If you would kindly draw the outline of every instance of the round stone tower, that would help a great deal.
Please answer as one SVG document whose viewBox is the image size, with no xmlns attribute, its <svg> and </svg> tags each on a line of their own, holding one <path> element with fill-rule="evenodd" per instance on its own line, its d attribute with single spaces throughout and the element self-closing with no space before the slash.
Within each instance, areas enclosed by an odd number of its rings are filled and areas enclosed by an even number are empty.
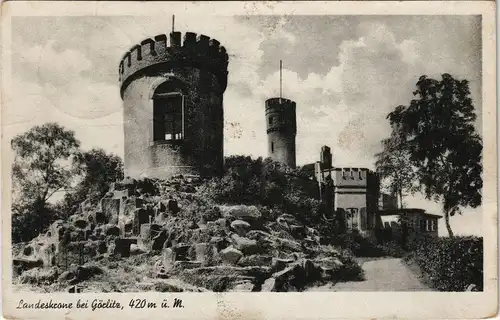
<svg viewBox="0 0 500 320">
<path fill-rule="evenodd" d="M 181 41 L 181 32 L 173 32 L 168 36 L 163 34 L 143 41 L 126 52 L 119 65 L 120 94 L 123 100 L 124 120 L 124 159 L 125 175 L 132 177 L 151 177 L 164 178 L 177 174 L 217 174 L 221 172 L 223 164 L 223 94 L 227 85 L 227 77 L 228 55 L 225 48 L 217 40 L 187 31 Z"/>
<path fill-rule="evenodd" d="M 268 147 L 268 154 L 271 159 L 285 164 L 294 169 L 296 165 L 296 147 L 295 143 L 296 133 L 296 103 L 288 99 L 280 98 L 272 98 L 265 101 Z"/>
</svg>

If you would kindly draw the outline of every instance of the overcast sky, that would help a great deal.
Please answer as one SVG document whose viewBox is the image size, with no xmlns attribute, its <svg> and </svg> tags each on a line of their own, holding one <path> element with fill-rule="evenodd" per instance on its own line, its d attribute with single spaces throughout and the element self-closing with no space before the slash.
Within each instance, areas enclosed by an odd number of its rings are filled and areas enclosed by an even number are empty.
<svg viewBox="0 0 500 320">
<path fill-rule="evenodd" d="M 398 105 L 410 103 L 418 76 L 438 77 L 443 73 L 449 73 L 458 79 L 468 79 L 479 120 L 481 116 L 481 21 L 479 16 L 268 16 L 215 17 L 204 19 L 176 15 L 176 30 L 202 33 L 219 40 L 230 54 L 228 87 L 224 96 L 225 120 L 227 124 L 225 132 L 225 155 L 246 154 L 254 156 L 266 156 L 264 100 L 279 95 L 279 59 L 283 60 L 283 96 L 297 102 L 297 163 L 301 165 L 318 160 L 320 147 L 325 144 L 331 147 L 335 166 L 373 167 L 373 155 L 379 150 L 380 140 L 390 133 L 386 115 Z M 41 123 L 55 121 L 75 131 L 85 149 L 99 147 L 123 157 L 122 108 L 118 84 L 118 63 L 124 52 L 142 39 L 171 31 L 171 17 L 156 19 L 125 17 L 18 17 L 12 19 L 12 94 L 3 113 L 4 133 L 7 139 Z M 480 210 L 471 210 L 470 214 L 452 220 L 455 232 L 480 233 Z M 425 202 L 418 198 L 409 199 L 409 204 L 424 207 L 439 214 L 439 205 Z"/>
</svg>

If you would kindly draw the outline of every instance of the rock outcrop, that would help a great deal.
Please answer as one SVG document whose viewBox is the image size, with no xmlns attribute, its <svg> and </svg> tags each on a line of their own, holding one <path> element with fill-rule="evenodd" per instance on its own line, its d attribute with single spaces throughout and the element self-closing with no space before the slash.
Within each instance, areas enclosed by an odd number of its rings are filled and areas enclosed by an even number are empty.
<svg viewBox="0 0 500 320">
<path fill-rule="evenodd" d="M 320 245 L 319 233 L 309 226 L 303 226 L 292 214 L 281 214 L 274 220 L 262 214 L 258 207 L 250 205 L 217 205 L 195 192 L 204 181 L 199 177 L 186 177 L 178 176 L 168 180 L 158 180 L 146 179 L 142 181 L 127 178 L 112 185 L 109 191 L 97 206 L 92 207 L 89 203 L 82 204 L 82 211 L 65 221 L 59 220 L 53 223 L 46 232 L 25 245 L 14 259 L 14 269 L 21 275 L 32 270 L 59 270 L 56 277 L 52 273 L 43 278 L 49 281 L 64 281 L 72 285 L 84 282 L 116 264 L 121 264 L 130 269 L 129 261 L 137 261 L 138 265 L 135 272 L 146 272 L 151 278 L 147 281 L 136 281 L 138 286 L 157 291 L 194 291 L 201 290 L 224 291 L 301 291 L 319 281 L 336 281 L 355 264 L 354 260 L 334 248 Z M 87 266 L 88 261 L 103 265 L 103 268 Z"/>
</svg>

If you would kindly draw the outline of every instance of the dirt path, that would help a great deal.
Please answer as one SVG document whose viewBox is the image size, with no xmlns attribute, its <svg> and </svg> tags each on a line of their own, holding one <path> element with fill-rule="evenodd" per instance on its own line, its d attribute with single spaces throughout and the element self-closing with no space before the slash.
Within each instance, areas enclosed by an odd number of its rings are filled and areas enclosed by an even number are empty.
<svg viewBox="0 0 500 320">
<path fill-rule="evenodd" d="M 365 280 L 356 282 L 344 282 L 338 283 L 332 286 L 330 285 L 314 288 L 310 291 L 434 291 L 424 284 L 422 284 L 412 271 L 409 270 L 399 258 L 384 258 L 376 260 L 366 261 L 361 265 L 365 273 Z"/>
</svg>

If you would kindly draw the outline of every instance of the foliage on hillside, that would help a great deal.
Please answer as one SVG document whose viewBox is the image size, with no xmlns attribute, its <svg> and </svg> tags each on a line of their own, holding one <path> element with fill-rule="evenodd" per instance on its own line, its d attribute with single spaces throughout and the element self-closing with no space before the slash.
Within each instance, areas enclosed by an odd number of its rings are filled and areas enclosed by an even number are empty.
<svg viewBox="0 0 500 320">
<path fill-rule="evenodd" d="M 268 158 L 264 159 L 260 158 L 255 159 L 243 156 L 229 156 L 225 162 L 225 170 L 222 177 L 213 178 L 202 187 L 202 192 L 208 197 L 219 203 L 236 204 L 243 204 L 264 206 L 271 210 L 275 210 L 291 214 L 298 220 L 306 224 L 319 222 L 321 205 L 318 199 L 317 183 L 305 176 L 298 170 L 294 170 L 281 163 L 272 160 Z"/>
<path fill-rule="evenodd" d="M 12 177 L 13 184 L 12 225 L 12 242 L 17 242 L 30 240 L 46 230 L 49 225 L 56 220 L 65 218 L 76 212 L 82 202 L 89 200 L 94 206 L 108 190 L 110 183 L 123 178 L 122 160 L 118 157 L 98 148 L 87 151 L 80 151 L 80 142 L 76 138 L 74 132 L 54 123 L 47 123 L 40 126 L 36 126 L 12 139 L 11 144 L 15 154 Z M 65 199 L 53 204 L 52 197 L 59 192 L 65 192 Z"/>
</svg>

